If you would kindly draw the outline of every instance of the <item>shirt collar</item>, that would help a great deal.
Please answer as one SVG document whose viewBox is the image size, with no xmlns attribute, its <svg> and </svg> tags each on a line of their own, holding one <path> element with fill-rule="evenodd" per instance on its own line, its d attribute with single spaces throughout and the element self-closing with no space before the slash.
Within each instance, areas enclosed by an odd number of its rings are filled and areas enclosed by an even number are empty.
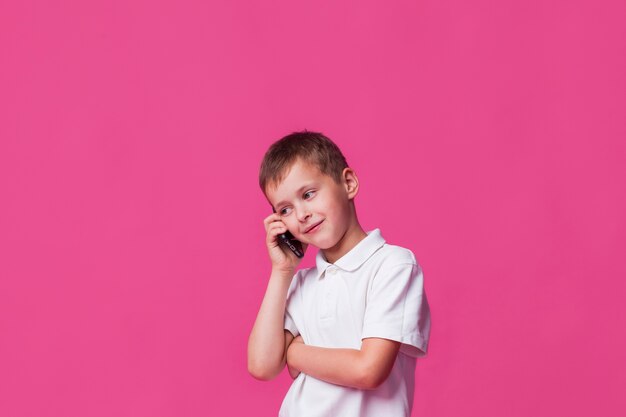
<svg viewBox="0 0 626 417">
<path fill-rule="evenodd" d="M 333 264 L 328 262 L 320 249 L 316 255 L 317 279 L 323 274 L 328 267 L 333 266 L 345 271 L 354 271 L 359 267 L 375 252 L 387 242 L 382 236 L 379 228 L 366 232 L 367 236 L 360 241 L 349 251 L 345 254 Z"/>
</svg>

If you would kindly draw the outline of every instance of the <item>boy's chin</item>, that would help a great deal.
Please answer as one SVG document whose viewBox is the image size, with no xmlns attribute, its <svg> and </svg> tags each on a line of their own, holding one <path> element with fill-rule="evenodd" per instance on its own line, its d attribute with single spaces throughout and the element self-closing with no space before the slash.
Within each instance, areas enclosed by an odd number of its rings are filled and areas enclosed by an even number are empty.
<svg viewBox="0 0 626 417">
<path fill-rule="evenodd" d="M 308 243 L 309 247 L 314 247 L 321 250 L 327 250 L 333 248 L 336 244 L 337 243 L 327 242 L 310 242 L 312 243 Z"/>
<path fill-rule="evenodd" d="M 307 244 L 307 251 L 308 251 L 312 248 L 320 249 L 324 249 L 324 245 L 320 245 L 319 242 L 314 243 L 312 242 L 302 242 Z"/>
</svg>

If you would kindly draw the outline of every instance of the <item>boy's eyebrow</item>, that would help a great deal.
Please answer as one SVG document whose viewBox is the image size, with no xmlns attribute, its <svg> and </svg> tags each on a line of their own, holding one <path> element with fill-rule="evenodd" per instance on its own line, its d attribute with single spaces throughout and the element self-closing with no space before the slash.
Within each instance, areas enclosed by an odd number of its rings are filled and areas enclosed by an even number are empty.
<svg viewBox="0 0 626 417">
<path fill-rule="evenodd" d="M 315 183 L 310 183 L 312 184 L 308 184 L 301 187 L 297 190 L 296 189 L 296 194 L 299 194 L 305 189 L 312 186 L 315 186 Z M 277 207 L 287 202 L 283 200 L 276 204 L 276 208 Z"/>
</svg>

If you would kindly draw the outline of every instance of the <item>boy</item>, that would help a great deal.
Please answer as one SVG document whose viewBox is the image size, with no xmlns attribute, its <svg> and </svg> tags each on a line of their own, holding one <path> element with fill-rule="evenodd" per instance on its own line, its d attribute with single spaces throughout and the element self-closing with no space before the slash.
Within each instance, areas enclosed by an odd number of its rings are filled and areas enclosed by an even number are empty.
<svg viewBox="0 0 626 417">
<path fill-rule="evenodd" d="M 276 212 L 264 219 L 267 246 L 273 270 L 248 343 L 248 370 L 256 379 L 271 380 L 287 366 L 289 373 L 294 380 L 281 405 L 278 417 L 409 417 L 412 409 L 416 358 L 426 356 L 430 330 L 430 310 L 424 290 L 422 271 L 411 250 L 386 243 L 378 228 L 365 233 L 358 221 L 354 201 L 359 189 L 358 179 L 339 149 L 330 139 L 320 133 L 303 131 L 293 133 L 275 142 L 268 150 L 261 165 L 259 182 L 265 196 Z M 301 242 L 304 252 L 310 244 L 318 248 L 315 267 L 296 270 L 301 259 L 279 243 L 278 235 L 288 231 Z"/>
</svg>

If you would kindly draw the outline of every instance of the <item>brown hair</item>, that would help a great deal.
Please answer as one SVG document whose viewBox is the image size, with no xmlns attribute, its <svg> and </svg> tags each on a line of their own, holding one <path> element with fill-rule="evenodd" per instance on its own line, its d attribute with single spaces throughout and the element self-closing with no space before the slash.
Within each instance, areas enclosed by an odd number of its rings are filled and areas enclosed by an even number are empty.
<svg viewBox="0 0 626 417">
<path fill-rule="evenodd" d="M 284 178 L 288 169 L 298 158 L 317 167 L 321 172 L 332 177 L 335 182 L 340 184 L 343 171 L 348 165 L 344 156 L 336 144 L 322 133 L 304 130 L 300 132 L 294 132 L 274 142 L 266 152 L 260 167 L 259 178 L 259 185 L 266 196 L 266 186 L 279 184 Z"/>
</svg>

